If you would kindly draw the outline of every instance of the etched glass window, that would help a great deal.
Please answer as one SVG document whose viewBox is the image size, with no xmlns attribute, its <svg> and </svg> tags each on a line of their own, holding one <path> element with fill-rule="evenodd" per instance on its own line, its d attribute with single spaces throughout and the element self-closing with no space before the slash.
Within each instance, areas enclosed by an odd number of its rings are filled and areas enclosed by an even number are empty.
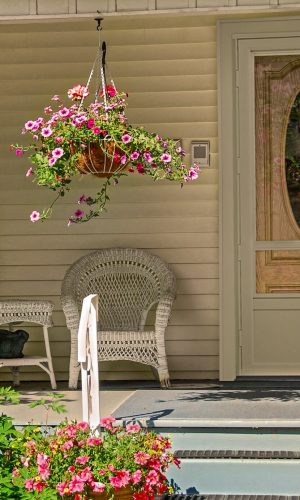
<svg viewBox="0 0 300 500">
<path fill-rule="evenodd" d="M 292 106 L 287 127 L 285 154 L 285 167 L 287 187 L 291 208 L 298 226 L 300 226 L 300 92 L 299 92 Z"/>
</svg>

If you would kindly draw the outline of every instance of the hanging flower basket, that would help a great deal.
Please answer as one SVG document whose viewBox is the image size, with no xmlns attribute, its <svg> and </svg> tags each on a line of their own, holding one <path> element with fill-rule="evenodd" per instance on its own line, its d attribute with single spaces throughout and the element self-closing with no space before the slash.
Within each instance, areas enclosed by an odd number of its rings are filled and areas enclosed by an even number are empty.
<svg viewBox="0 0 300 500">
<path fill-rule="evenodd" d="M 116 89 L 113 79 L 110 84 L 106 83 L 105 59 L 106 47 L 104 42 L 97 56 L 86 86 L 79 84 L 68 90 L 68 96 L 73 102 L 72 106 L 64 104 L 58 95 L 52 96 L 52 104 L 44 108 L 45 117 L 27 120 L 21 133 L 31 135 L 32 143 L 25 147 L 17 145 L 10 146 L 18 157 L 28 152 L 32 164 L 25 175 L 31 177 L 38 185 L 47 187 L 51 190 L 56 191 L 57 195 L 50 207 L 41 211 L 34 210 L 30 216 L 31 221 L 45 220 L 51 216 L 54 203 L 70 189 L 73 178 L 83 174 L 91 174 L 105 179 L 95 197 L 83 194 L 77 202 L 84 207 L 78 208 L 69 219 L 69 223 L 85 222 L 100 215 L 106 208 L 106 204 L 109 199 L 107 192 L 111 183 L 117 184 L 121 176 L 130 174 L 147 175 L 156 180 L 164 179 L 177 182 L 182 185 L 186 182 L 198 178 L 199 165 L 187 166 L 184 162 L 185 153 L 178 141 L 170 139 L 165 139 L 140 127 L 129 125 L 125 114 L 127 94 Z M 99 67 L 101 76 L 94 101 L 86 104 L 89 93 L 89 86 L 96 67 Z"/>
<path fill-rule="evenodd" d="M 76 166 L 81 174 L 92 174 L 98 177 L 107 178 L 111 177 L 118 172 L 125 169 L 127 163 L 123 165 L 120 165 L 120 160 L 122 153 L 121 149 L 117 147 L 113 141 L 107 143 L 104 140 L 102 144 L 96 143 L 88 143 L 85 152 L 79 154 Z"/>
</svg>

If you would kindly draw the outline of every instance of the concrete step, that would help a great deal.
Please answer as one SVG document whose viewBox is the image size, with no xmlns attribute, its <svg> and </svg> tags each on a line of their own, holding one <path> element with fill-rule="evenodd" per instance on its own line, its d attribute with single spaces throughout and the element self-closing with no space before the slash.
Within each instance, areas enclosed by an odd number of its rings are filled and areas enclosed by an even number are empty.
<svg viewBox="0 0 300 500">
<path fill-rule="evenodd" d="M 204 495 L 209 494 L 230 495 L 300 495 L 300 460 L 270 459 L 198 459 L 182 459 L 180 470 L 172 466 L 168 472 L 168 478 L 176 491 L 187 494 L 199 494 Z"/>
<path fill-rule="evenodd" d="M 265 498 L 292 497 L 300 498 L 300 429 L 277 428 L 247 429 L 238 428 L 206 429 L 201 428 L 193 429 L 182 429 L 178 432 L 174 427 L 171 437 L 175 454 L 181 461 L 181 469 L 171 467 L 168 473 L 168 477 L 177 493 L 183 495 L 196 495 L 194 500 L 201 496 L 213 495 L 208 500 L 219 494 L 219 498 L 226 496 L 238 496 L 248 500 L 250 496 L 255 497 L 260 496 Z"/>
<path fill-rule="evenodd" d="M 203 495 L 193 494 L 189 495 L 181 494 L 166 494 L 161 497 L 161 500 L 299 500 L 300 496 L 263 495 Z"/>
</svg>

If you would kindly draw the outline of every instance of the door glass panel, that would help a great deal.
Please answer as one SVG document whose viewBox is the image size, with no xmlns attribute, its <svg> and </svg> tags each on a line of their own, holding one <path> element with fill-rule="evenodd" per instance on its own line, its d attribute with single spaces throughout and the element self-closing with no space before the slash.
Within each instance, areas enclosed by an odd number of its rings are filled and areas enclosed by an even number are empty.
<svg viewBox="0 0 300 500">
<path fill-rule="evenodd" d="M 298 226 L 300 225 L 300 93 L 298 93 L 292 106 L 288 121 L 286 138 L 285 157 L 285 165 L 287 188 L 291 209 Z"/>
<path fill-rule="evenodd" d="M 271 56 L 256 56 L 255 61 L 255 110 L 256 124 L 255 129 L 256 139 L 256 235 L 257 241 L 287 241 L 300 239 L 300 229 L 297 221 L 300 221 L 300 191 L 295 186 L 298 174 L 294 162 L 291 168 L 291 162 L 298 161 L 300 154 L 300 135 L 298 131 L 300 98 L 300 55 Z"/>
<path fill-rule="evenodd" d="M 256 252 L 256 293 L 300 293 L 300 252 L 295 244 L 295 250 L 284 250 L 283 242 L 294 241 L 300 242 L 300 54 L 287 55 L 261 56 L 255 57 L 255 139 L 256 149 L 255 153 L 256 197 L 256 241 L 266 242 L 263 250 Z M 280 241 L 282 250 L 271 250 L 273 241 Z M 267 248 L 270 241 L 270 249 Z"/>
</svg>

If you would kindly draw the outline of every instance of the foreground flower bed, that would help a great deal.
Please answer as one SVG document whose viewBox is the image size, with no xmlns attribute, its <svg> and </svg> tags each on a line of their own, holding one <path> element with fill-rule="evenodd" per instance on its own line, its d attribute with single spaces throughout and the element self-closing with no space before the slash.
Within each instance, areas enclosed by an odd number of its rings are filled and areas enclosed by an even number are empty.
<svg viewBox="0 0 300 500">
<path fill-rule="evenodd" d="M 132 498 L 136 500 L 154 499 L 154 495 L 160 495 L 167 491 L 171 492 L 165 473 L 170 464 L 180 464 L 170 451 L 171 444 L 169 439 L 160 435 L 143 429 L 137 424 L 128 424 L 125 428 L 115 425 L 115 419 L 108 417 L 101 420 L 102 432 L 92 432 L 88 424 L 84 422 L 75 422 L 64 424 L 58 427 L 53 435 L 37 433 L 25 441 L 19 465 L 13 469 L 13 480 L 20 490 L 24 492 L 24 496 L 19 498 L 31 498 L 47 499 L 58 498 L 80 500 L 86 500 L 92 498 L 106 499 L 113 498 Z"/>
</svg>

